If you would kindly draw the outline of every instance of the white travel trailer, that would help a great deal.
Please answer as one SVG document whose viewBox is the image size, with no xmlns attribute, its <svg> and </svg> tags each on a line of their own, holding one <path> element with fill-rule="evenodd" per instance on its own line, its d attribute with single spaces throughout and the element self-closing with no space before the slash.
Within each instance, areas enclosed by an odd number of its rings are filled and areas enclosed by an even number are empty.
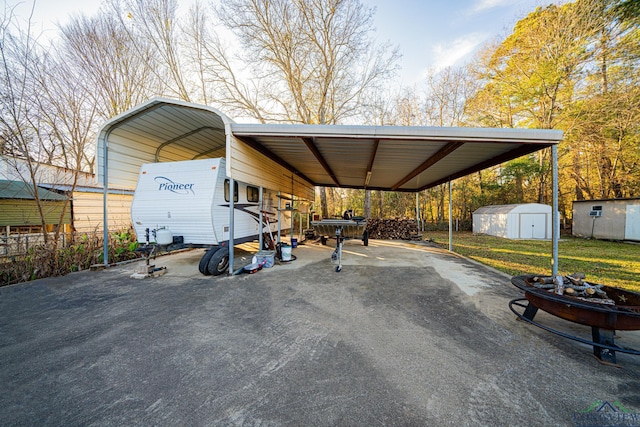
<svg viewBox="0 0 640 427">
<path fill-rule="evenodd" d="M 230 236 L 230 181 L 225 174 L 225 158 L 142 164 L 131 208 L 131 218 L 139 243 L 155 243 L 159 245 L 179 244 L 185 247 L 201 247 L 208 248 L 199 264 L 200 272 L 206 275 L 217 275 L 227 271 L 229 255 L 228 244 Z M 260 205 L 260 192 L 258 187 L 234 181 L 234 242 L 239 243 L 258 239 L 262 220 L 262 233 L 277 232 L 278 194 L 264 189 Z M 280 228 L 289 228 L 289 221 L 281 218 Z"/>
</svg>

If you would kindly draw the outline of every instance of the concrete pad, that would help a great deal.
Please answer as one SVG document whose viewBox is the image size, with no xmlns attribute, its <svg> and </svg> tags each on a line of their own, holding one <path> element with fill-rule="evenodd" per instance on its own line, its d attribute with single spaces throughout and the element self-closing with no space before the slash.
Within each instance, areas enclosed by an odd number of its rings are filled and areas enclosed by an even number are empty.
<svg viewBox="0 0 640 427">
<path fill-rule="evenodd" d="M 506 303 L 520 294 L 507 276 L 446 251 L 423 244 L 371 240 L 368 247 L 356 241 L 346 241 L 342 272 L 336 274 L 329 258 L 334 247 L 308 243 L 293 250 L 297 260 L 252 274 L 220 277 L 202 276 L 196 268 L 203 251 L 196 250 L 155 258 L 154 265 L 166 267 L 165 275 L 138 280 L 130 277 L 140 263 L 0 288 L 0 419 L 4 425 L 435 425 L 439 426 L 570 425 L 597 402 L 616 402 L 632 414 L 640 413 L 640 357 L 618 353 L 619 368 L 599 364 L 588 346 L 561 338 L 517 320 Z M 536 319 L 590 338 L 590 330 L 540 313 Z M 618 343 L 640 349 L 639 332 L 619 332 Z M 253 247 L 236 248 L 237 267 L 250 263 Z"/>
</svg>

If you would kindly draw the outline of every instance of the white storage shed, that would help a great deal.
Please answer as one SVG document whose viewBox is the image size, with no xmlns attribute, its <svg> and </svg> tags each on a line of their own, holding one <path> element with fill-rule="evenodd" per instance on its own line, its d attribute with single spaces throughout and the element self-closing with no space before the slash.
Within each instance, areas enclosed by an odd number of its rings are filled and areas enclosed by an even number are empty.
<svg viewBox="0 0 640 427">
<path fill-rule="evenodd" d="M 552 209 L 549 205 L 534 203 L 516 204 L 486 206 L 478 209 L 473 214 L 473 234 L 483 234 L 512 239 L 552 239 Z"/>
</svg>

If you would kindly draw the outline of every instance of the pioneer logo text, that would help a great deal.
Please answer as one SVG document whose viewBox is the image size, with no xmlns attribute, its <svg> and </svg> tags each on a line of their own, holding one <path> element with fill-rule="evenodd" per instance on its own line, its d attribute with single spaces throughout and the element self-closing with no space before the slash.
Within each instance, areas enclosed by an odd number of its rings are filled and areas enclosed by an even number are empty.
<svg viewBox="0 0 640 427">
<path fill-rule="evenodd" d="M 195 184 L 191 183 L 186 184 L 175 182 L 170 179 L 166 177 L 160 176 L 156 176 L 155 180 L 159 185 L 158 191 L 169 191 L 176 194 L 180 194 L 184 195 L 189 194 L 195 194 L 193 189 Z"/>
</svg>

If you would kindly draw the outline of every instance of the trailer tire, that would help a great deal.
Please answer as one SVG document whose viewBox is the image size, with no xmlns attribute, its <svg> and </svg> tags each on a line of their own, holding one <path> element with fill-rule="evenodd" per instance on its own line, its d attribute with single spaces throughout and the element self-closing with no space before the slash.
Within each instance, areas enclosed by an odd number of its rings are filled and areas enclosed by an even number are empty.
<svg viewBox="0 0 640 427">
<path fill-rule="evenodd" d="M 209 273 L 208 269 L 208 265 L 210 260 L 214 254 L 219 248 L 218 247 L 214 247 L 207 250 L 202 257 L 199 263 L 199 271 L 204 275 L 209 275 L 212 273 Z"/>
<path fill-rule="evenodd" d="M 208 262 L 207 268 L 208 274 L 216 276 L 222 274 L 228 270 L 229 264 L 229 249 L 226 247 L 221 247 L 212 255 Z"/>
<path fill-rule="evenodd" d="M 362 239 L 364 246 L 368 246 L 369 240 L 369 235 L 368 231 L 365 230 L 363 234 L 363 238 Z"/>
</svg>

